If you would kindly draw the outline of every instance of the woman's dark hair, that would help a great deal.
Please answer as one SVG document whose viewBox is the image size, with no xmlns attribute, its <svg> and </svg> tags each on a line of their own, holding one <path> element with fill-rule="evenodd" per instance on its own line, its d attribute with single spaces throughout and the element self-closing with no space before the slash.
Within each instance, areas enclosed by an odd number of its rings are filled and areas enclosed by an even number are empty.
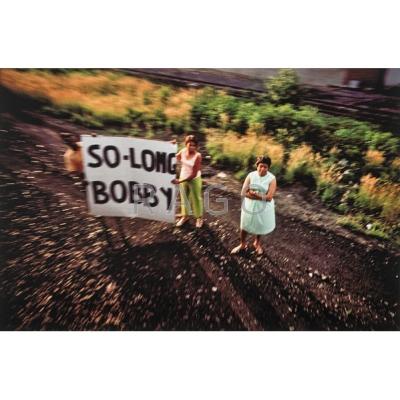
<svg viewBox="0 0 400 400">
<path fill-rule="evenodd" d="M 185 145 L 190 142 L 192 142 L 196 144 L 197 146 L 198 144 L 198 142 L 194 135 L 187 135 L 185 138 Z"/>
<path fill-rule="evenodd" d="M 256 160 L 256 166 L 257 168 L 260 163 L 266 164 L 269 169 L 271 165 L 271 161 L 270 157 L 262 155 L 263 156 L 258 156 Z"/>
</svg>

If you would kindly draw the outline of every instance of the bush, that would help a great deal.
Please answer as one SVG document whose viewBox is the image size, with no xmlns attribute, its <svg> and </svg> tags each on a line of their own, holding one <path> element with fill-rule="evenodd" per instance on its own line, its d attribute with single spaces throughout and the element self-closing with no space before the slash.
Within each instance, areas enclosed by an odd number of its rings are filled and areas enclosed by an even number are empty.
<svg viewBox="0 0 400 400">
<path fill-rule="evenodd" d="M 310 180 L 310 176 L 315 181 L 315 164 L 316 166 L 315 156 L 312 152 L 311 146 L 303 145 L 296 148 L 290 152 L 286 167 L 284 178 L 287 183 L 292 183 L 296 180 Z"/>
<path fill-rule="evenodd" d="M 293 126 L 293 118 L 295 111 L 293 107 L 289 104 L 284 105 L 280 106 L 275 106 L 271 104 L 266 104 L 268 105 L 261 106 L 259 110 L 259 117 L 260 121 L 264 124 L 264 128 L 266 132 L 275 132 L 276 129 L 287 129 L 289 132 Z"/>
<path fill-rule="evenodd" d="M 362 176 L 358 192 L 354 197 L 354 206 L 363 211 L 377 216 L 385 221 L 385 223 L 395 226 L 400 219 L 400 185 L 389 182 L 384 182 L 382 179 L 374 177 L 371 175 Z"/>
<path fill-rule="evenodd" d="M 251 117 L 256 110 L 256 106 L 252 103 L 244 103 L 239 106 L 235 115 L 230 125 L 228 125 L 230 129 L 242 135 L 246 133 L 250 126 Z"/>
<path fill-rule="evenodd" d="M 270 102 L 274 104 L 287 104 L 285 103 L 298 104 L 300 92 L 299 87 L 299 80 L 297 75 L 295 71 L 291 69 L 282 69 L 278 71 L 276 76 L 267 79 L 265 86 L 267 91 L 266 95 L 266 99 Z"/>
<path fill-rule="evenodd" d="M 386 173 L 390 177 L 398 177 L 399 173 L 392 164 L 400 152 L 400 139 L 395 137 L 390 133 L 379 132 L 375 126 L 367 122 L 358 121 L 348 118 L 328 116 L 320 113 L 317 108 L 308 106 L 296 108 L 290 104 L 277 105 L 271 104 L 258 105 L 253 102 L 245 102 L 217 92 L 213 89 L 207 89 L 194 99 L 191 114 L 191 127 L 218 128 L 226 131 L 232 130 L 242 135 L 251 128 L 259 134 L 271 134 L 283 145 L 289 150 L 304 143 L 310 145 L 313 151 L 335 162 L 346 159 L 355 179 L 372 170 L 362 170 L 367 163 L 366 156 L 367 151 L 379 151 L 385 160 L 381 169 L 375 169 L 376 174 Z M 335 154 L 329 153 L 335 148 Z"/>
<path fill-rule="evenodd" d="M 149 120 L 153 131 L 156 133 L 165 129 L 167 124 L 167 118 L 163 110 L 159 109 L 158 109 L 152 114 L 154 115 L 149 116 Z"/>
<path fill-rule="evenodd" d="M 167 126 L 171 131 L 174 135 L 182 135 L 189 130 L 189 125 L 187 120 L 180 118 L 175 118 L 167 121 Z"/>
<path fill-rule="evenodd" d="M 151 93 L 150 91 L 145 91 L 143 95 L 143 104 L 146 105 L 151 105 L 153 103 Z"/>
<path fill-rule="evenodd" d="M 51 107 L 53 114 L 61 116 L 68 117 L 74 122 L 89 128 L 93 128 L 97 129 L 103 127 L 103 123 L 101 119 L 96 115 L 88 108 L 79 104 L 73 103 L 67 103 L 60 107 Z"/>
<path fill-rule="evenodd" d="M 159 96 L 160 96 L 161 103 L 165 105 L 168 101 L 172 94 L 172 91 L 170 87 L 166 86 L 162 86 L 159 92 Z"/>
<path fill-rule="evenodd" d="M 190 117 L 191 127 L 195 130 L 199 130 L 203 127 L 210 128 L 216 128 L 220 126 L 220 108 L 216 109 L 215 105 L 218 101 L 220 96 L 218 94 L 215 90 L 210 88 L 207 88 L 202 91 L 200 95 L 196 96 L 192 102 L 192 107 L 190 113 Z"/>
<path fill-rule="evenodd" d="M 146 119 L 145 114 L 142 112 L 132 109 L 129 108 L 126 115 L 127 119 L 129 119 L 130 122 L 138 123 L 141 121 L 145 121 Z"/>
<path fill-rule="evenodd" d="M 340 201 L 342 196 L 344 192 L 344 188 L 342 186 L 333 184 L 329 184 L 325 183 L 325 188 L 322 190 L 321 199 L 324 203 L 332 207 L 336 208 L 340 205 Z M 321 189 L 321 184 L 320 187 Z"/>
<path fill-rule="evenodd" d="M 121 127 L 129 124 L 130 123 L 130 119 L 127 115 L 123 115 L 107 113 L 102 113 L 97 115 L 97 119 L 104 125 L 118 126 Z"/>
<path fill-rule="evenodd" d="M 357 129 L 340 129 L 334 132 L 334 139 L 337 146 L 339 150 L 339 156 L 351 162 L 357 162 L 360 166 L 364 164 L 364 156 L 368 148 L 368 142 L 364 134 Z"/>
<path fill-rule="evenodd" d="M 300 182 L 311 189 L 314 189 L 316 186 L 316 181 L 313 169 L 307 164 L 304 163 L 299 165 L 285 174 L 285 180 L 287 183 Z"/>
</svg>

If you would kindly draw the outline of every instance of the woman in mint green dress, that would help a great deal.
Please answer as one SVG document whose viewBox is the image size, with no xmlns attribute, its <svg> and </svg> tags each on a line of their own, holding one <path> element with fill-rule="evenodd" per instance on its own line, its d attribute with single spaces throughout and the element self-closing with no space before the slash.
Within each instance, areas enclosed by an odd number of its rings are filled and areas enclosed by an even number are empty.
<svg viewBox="0 0 400 400">
<path fill-rule="evenodd" d="M 263 255 L 263 249 L 260 242 L 261 235 L 265 235 L 271 232 L 275 229 L 275 208 L 273 196 L 276 190 L 276 177 L 269 171 L 271 164 L 271 159 L 265 156 L 261 156 L 257 158 L 256 164 L 257 170 L 252 172 L 246 177 L 241 194 L 244 199 L 242 204 L 240 228 L 240 239 L 241 243 L 231 251 L 231 254 L 237 254 L 242 250 L 246 249 L 246 240 L 247 234 L 255 235 L 254 247 L 257 255 Z"/>
</svg>

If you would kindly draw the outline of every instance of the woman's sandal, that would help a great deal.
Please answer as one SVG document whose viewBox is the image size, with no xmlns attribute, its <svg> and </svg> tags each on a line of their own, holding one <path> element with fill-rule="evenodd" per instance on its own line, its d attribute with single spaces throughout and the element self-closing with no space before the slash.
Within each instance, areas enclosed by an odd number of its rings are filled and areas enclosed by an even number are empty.
<svg viewBox="0 0 400 400">
<path fill-rule="evenodd" d="M 264 251 L 262 247 L 260 246 L 262 245 L 257 245 L 254 243 L 253 242 L 253 246 L 257 255 L 259 256 L 263 255 Z"/>
<path fill-rule="evenodd" d="M 247 246 L 243 247 L 241 246 L 243 245 L 239 245 L 237 246 L 231 250 L 230 254 L 235 255 L 235 254 L 239 254 L 242 250 L 243 251 L 247 250 Z"/>
<path fill-rule="evenodd" d="M 264 254 L 264 250 L 263 249 L 261 246 L 257 246 L 259 247 L 255 247 L 255 251 L 258 256 L 260 256 Z"/>
<path fill-rule="evenodd" d="M 189 219 L 190 218 L 185 217 L 181 217 L 176 224 L 176 227 L 180 227 L 184 225 Z"/>
<path fill-rule="evenodd" d="M 196 223 L 196 228 L 201 228 L 203 226 L 204 220 L 201 218 L 197 218 Z"/>
</svg>

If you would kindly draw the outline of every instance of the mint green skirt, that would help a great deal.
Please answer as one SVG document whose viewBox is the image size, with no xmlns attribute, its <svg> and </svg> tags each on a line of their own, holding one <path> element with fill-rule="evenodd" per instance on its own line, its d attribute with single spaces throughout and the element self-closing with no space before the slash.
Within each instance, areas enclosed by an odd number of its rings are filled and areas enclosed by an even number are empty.
<svg viewBox="0 0 400 400">
<path fill-rule="evenodd" d="M 275 228 L 275 205 L 273 199 L 269 202 L 245 198 L 242 204 L 240 227 L 243 230 L 251 234 L 258 235 L 264 235 L 272 232 Z"/>
</svg>

